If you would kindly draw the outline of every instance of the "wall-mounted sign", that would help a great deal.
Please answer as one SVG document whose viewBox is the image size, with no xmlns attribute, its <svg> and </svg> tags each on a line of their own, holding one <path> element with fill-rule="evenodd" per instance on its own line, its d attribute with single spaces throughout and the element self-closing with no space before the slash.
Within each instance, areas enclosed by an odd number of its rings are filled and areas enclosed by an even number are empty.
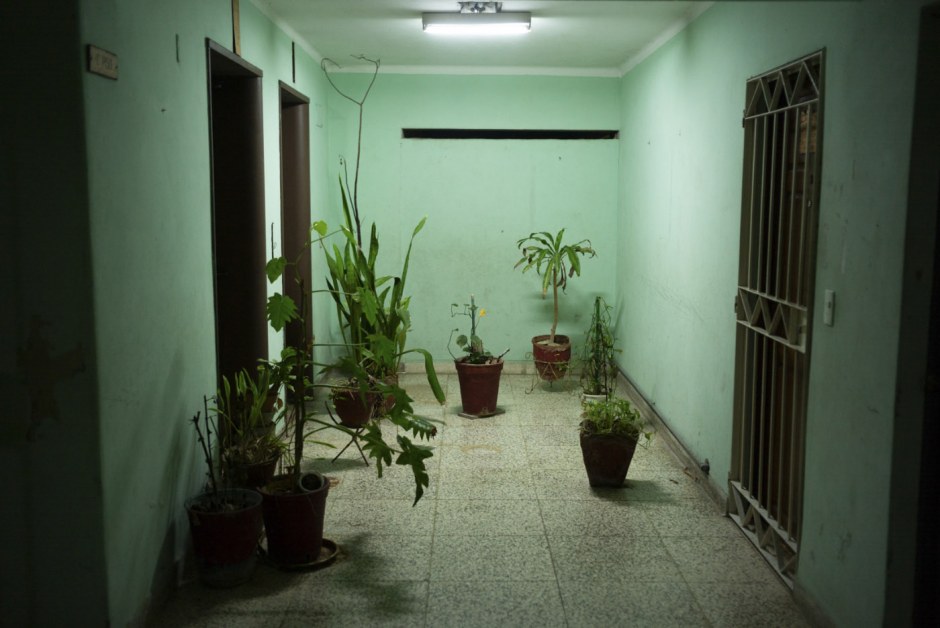
<svg viewBox="0 0 940 628">
<path fill-rule="evenodd" d="M 88 71 L 114 80 L 118 79 L 118 59 L 116 54 L 97 47 L 93 45 L 87 45 L 87 57 Z"/>
</svg>

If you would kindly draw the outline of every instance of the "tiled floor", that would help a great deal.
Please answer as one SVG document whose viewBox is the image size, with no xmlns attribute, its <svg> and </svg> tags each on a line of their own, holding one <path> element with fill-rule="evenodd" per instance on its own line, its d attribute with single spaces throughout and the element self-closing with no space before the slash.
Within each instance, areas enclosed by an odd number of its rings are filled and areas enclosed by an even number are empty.
<svg viewBox="0 0 940 628">
<path fill-rule="evenodd" d="M 446 421 L 439 434 L 431 467 L 431 488 L 417 506 L 412 507 L 412 481 L 406 469 L 393 468 L 379 481 L 351 447 L 335 464 L 328 463 L 336 451 L 322 447 L 310 452 L 310 465 L 338 480 L 328 496 L 325 535 L 342 547 L 335 565 L 313 573 L 288 573 L 260 564 L 251 582 L 232 590 L 209 590 L 193 581 L 182 587 L 156 617 L 156 626 L 572 626 L 806 626 L 788 591 L 730 520 L 721 515 L 660 439 L 636 453 L 625 489 L 590 490 L 577 445 L 578 397 L 574 384 L 532 387 L 532 376 L 503 375 L 499 399 L 505 414 L 475 421 L 457 416 L 459 396 L 455 374 L 446 376 L 449 403 L 442 413 L 419 375 L 402 377 L 420 413 Z"/>
</svg>

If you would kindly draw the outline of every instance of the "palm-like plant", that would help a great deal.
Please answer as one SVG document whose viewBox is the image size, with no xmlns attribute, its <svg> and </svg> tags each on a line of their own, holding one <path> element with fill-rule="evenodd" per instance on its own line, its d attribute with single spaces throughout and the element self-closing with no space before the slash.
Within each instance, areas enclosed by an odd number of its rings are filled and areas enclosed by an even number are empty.
<svg viewBox="0 0 940 628">
<path fill-rule="evenodd" d="M 523 274 L 533 267 L 542 279 L 541 283 L 543 299 L 551 287 L 553 294 L 553 322 L 548 342 L 554 343 L 558 321 L 558 289 L 565 291 L 568 279 L 581 273 L 581 263 L 579 257 L 586 255 L 593 258 L 596 254 L 589 240 L 585 239 L 573 244 L 563 244 L 565 229 L 561 229 L 556 235 L 546 232 L 535 232 L 517 241 L 517 246 L 521 251 L 522 255 L 513 268 L 522 267 Z"/>
</svg>

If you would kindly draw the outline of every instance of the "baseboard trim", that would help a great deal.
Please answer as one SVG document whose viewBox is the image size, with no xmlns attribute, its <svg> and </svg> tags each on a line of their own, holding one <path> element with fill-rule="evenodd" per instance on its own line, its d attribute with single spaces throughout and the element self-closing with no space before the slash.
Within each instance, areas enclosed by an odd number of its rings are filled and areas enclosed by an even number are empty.
<svg viewBox="0 0 940 628">
<path fill-rule="evenodd" d="M 673 453 L 681 462 L 689 475 L 699 483 L 720 512 L 727 514 L 728 494 L 715 481 L 711 476 L 705 474 L 701 471 L 700 464 L 671 429 L 668 424 L 630 378 L 621 370 L 618 380 L 626 391 L 626 395 L 640 411 L 643 418 L 653 425 L 657 433 L 657 438 L 662 438 Z M 811 594 L 802 587 L 799 581 L 797 571 L 792 590 L 792 597 L 808 622 L 818 628 L 836 628 L 836 625 Z"/>
<path fill-rule="evenodd" d="M 618 379 L 625 390 L 627 396 L 640 411 L 644 419 L 655 427 L 657 438 L 661 438 L 683 465 L 687 474 L 702 487 L 717 509 L 723 513 L 727 513 L 727 503 L 728 495 L 715 481 L 711 476 L 704 473 L 701 468 L 704 461 L 698 461 L 690 452 L 651 403 L 647 399 L 632 380 L 620 370 Z"/>
</svg>

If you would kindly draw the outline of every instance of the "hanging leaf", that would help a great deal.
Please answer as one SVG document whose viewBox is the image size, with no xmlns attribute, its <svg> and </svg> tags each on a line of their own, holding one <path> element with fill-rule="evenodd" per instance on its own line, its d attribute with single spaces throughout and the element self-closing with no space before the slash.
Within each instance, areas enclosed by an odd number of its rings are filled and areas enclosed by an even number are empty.
<svg viewBox="0 0 940 628">
<path fill-rule="evenodd" d="M 298 314 L 295 302 L 288 296 L 278 293 L 276 293 L 267 299 L 266 312 L 268 320 L 275 331 L 281 331 L 288 322 L 297 318 Z"/>
<path fill-rule="evenodd" d="M 270 283 L 273 283 L 280 278 L 287 264 L 287 260 L 283 257 L 276 257 L 269 260 L 266 265 L 266 273 Z"/>
</svg>

